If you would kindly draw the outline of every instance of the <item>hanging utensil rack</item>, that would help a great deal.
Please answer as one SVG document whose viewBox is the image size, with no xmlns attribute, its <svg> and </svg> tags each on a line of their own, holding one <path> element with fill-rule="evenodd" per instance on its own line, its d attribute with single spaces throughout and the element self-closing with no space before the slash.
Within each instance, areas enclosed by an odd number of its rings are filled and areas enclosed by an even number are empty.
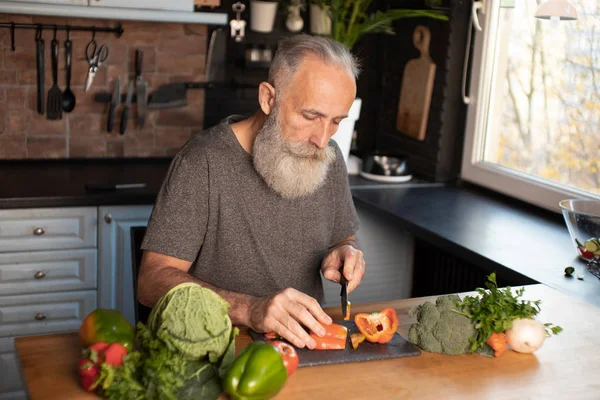
<svg viewBox="0 0 600 400">
<path fill-rule="evenodd" d="M 124 31 L 120 23 L 118 23 L 113 27 L 80 26 L 48 24 L 31 24 L 21 23 L 5 22 L 0 24 L 0 28 L 9 28 L 11 31 L 11 50 L 15 52 L 15 46 L 14 41 L 16 29 L 33 29 L 40 30 L 47 29 L 55 31 L 59 30 L 72 31 L 85 31 L 94 33 L 103 32 L 114 33 L 117 38 L 121 37 Z"/>
</svg>

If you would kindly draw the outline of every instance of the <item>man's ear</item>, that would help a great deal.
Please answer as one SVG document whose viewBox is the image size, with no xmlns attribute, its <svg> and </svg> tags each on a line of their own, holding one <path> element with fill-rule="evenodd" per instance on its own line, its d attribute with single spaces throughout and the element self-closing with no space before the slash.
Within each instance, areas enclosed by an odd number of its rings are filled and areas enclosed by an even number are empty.
<svg viewBox="0 0 600 400">
<path fill-rule="evenodd" d="M 259 103 L 262 110 L 266 115 L 270 114 L 275 104 L 275 88 L 270 84 L 266 82 L 262 82 L 259 86 Z"/>
</svg>

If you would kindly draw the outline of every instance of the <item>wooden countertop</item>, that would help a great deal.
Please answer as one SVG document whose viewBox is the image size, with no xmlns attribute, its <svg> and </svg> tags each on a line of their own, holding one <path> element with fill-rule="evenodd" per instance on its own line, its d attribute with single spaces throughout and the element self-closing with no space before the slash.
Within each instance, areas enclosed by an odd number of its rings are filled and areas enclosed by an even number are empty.
<svg viewBox="0 0 600 400">
<path fill-rule="evenodd" d="M 526 286 L 525 298 L 531 300 L 542 299 L 540 321 L 561 325 L 565 329 L 560 335 L 548 339 L 536 353 L 528 355 L 508 351 L 501 358 L 488 358 L 473 354 L 453 356 L 424 352 L 419 356 L 379 361 L 300 368 L 289 380 L 275 399 L 320 399 L 326 396 L 348 400 L 372 398 L 385 399 L 510 399 L 518 398 L 551 399 L 600 399 L 600 385 L 598 381 L 600 362 L 598 351 L 600 344 L 600 309 L 542 285 Z M 97 398 L 79 389 L 76 368 L 81 350 L 76 333 L 16 338 L 16 346 L 26 383 L 31 399 L 58 400 L 80 400 Z M 378 311 L 385 307 L 394 307 L 398 312 L 400 324 L 398 331 L 405 338 L 412 320 L 407 315 L 409 308 L 436 297 L 427 297 L 351 306 L 354 313 Z M 243 328 L 236 344 L 237 352 L 251 341 Z M 335 320 L 341 317 L 339 308 L 325 309 Z"/>
</svg>

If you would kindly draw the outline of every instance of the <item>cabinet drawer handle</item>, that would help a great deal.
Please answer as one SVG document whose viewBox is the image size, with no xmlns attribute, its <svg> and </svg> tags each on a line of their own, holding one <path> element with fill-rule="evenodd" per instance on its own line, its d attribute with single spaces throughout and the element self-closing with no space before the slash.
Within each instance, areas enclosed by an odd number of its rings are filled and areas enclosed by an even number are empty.
<svg viewBox="0 0 600 400">
<path fill-rule="evenodd" d="M 110 213 L 107 213 L 104 217 L 105 222 L 107 223 L 111 223 L 112 221 L 112 217 Z"/>
<path fill-rule="evenodd" d="M 35 315 L 35 319 L 39 321 L 45 320 L 46 318 L 46 316 L 42 313 L 38 313 Z"/>
<path fill-rule="evenodd" d="M 46 275 L 47 274 L 43 271 L 37 271 L 34 276 L 36 280 L 37 279 L 41 279 L 45 277 Z"/>
<path fill-rule="evenodd" d="M 45 232 L 43 228 L 36 228 L 35 230 L 34 228 L 33 234 L 37 236 L 40 236 L 44 234 Z"/>
</svg>

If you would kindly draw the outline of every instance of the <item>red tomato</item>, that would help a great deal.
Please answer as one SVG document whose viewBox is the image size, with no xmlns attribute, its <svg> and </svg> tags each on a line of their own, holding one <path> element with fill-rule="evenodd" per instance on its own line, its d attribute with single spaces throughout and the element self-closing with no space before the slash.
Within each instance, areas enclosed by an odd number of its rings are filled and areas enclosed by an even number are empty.
<svg viewBox="0 0 600 400">
<path fill-rule="evenodd" d="M 286 342 L 278 340 L 269 341 L 270 344 L 277 348 L 282 356 L 283 362 L 287 370 L 287 375 L 290 376 L 294 373 L 298 366 L 299 362 L 298 354 L 296 350 L 293 346 Z"/>
<path fill-rule="evenodd" d="M 344 325 L 333 324 L 327 325 L 323 325 L 326 331 L 325 335 L 321 337 L 311 332 L 310 335 L 315 341 L 317 345 L 314 350 L 341 350 L 345 349 L 347 336 L 347 329 Z"/>
<path fill-rule="evenodd" d="M 104 359 L 106 364 L 114 366 L 121 366 L 123 363 L 123 359 L 127 354 L 127 350 L 123 344 L 117 343 L 112 343 L 103 351 Z"/>
</svg>

